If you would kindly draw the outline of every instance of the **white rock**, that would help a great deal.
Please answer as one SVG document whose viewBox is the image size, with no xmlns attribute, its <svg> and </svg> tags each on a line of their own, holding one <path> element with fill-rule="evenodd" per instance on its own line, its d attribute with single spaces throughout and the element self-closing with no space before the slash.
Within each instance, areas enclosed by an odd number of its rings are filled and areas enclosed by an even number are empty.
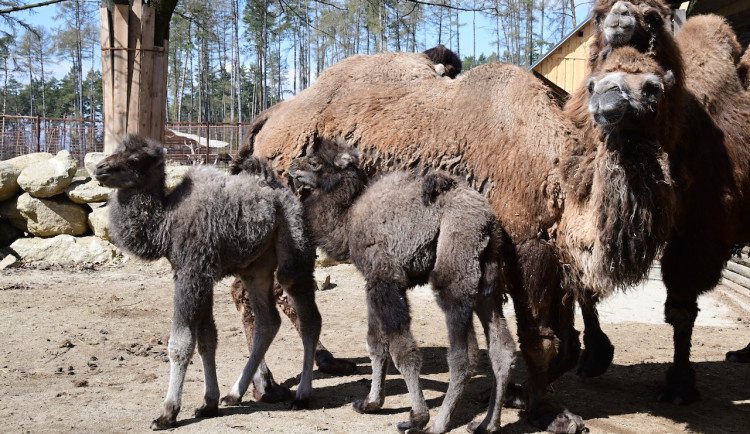
<svg viewBox="0 0 750 434">
<path fill-rule="evenodd" d="M 94 179 L 86 178 L 87 179 L 74 181 L 65 189 L 65 193 L 74 203 L 81 204 L 106 201 L 113 190 L 107 187 L 102 186 L 99 182 Z"/>
<path fill-rule="evenodd" d="M 20 265 L 20 261 L 17 260 L 13 255 L 9 254 L 4 258 L 0 261 L 0 270 L 3 270 L 8 268 L 12 268 L 17 266 Z"/>
<path fill-rule="evenodd" d="M 13 158 L 4 161 L 16 167 L 20 171 L 21 171 L 30 165 L 53 158 L 52 154 L 45 152 L 41 153 L 35 153 L 23 155 Z"/>
<path fill-rule="evenodd" d="M 5 161 L 0 161 L 0 201 L 9 199 L 16 195 L 19 192 L 20 188 L 17 182 L 17 179 L 21 171 L 13 165 Z"/>
<path fill-rule="evenodd" d="M 26 262 L 41 261 L 53 264 L 89 263 L 104 263 L 110 261 L 120 254 L 119 250 L 112 244 L 96 236 L 82 237 L 74 237 L 70 235 L 61 235 L 51 238 L 27 238 L 19 239 L 11 245 L 11 249 L 17 253 Z"/>
<path fill-rule="evenodd" d="M 78 161 L 66 150 L 62 150 L 54 157 L 47 160 L 32 164 L 23 169 L 18 177 L 17 182 L 22 189 L 33 196 L 42 198 L 51 197 L 64 191 L 71 183 L 78 167 Z"/>
<path fill-rule="evenodd" d="M 108 231 L 109 227 L 109 209 L 107 206 L 103 206 L 93 209 L 88 216 L 88 223 L 95 236 L 99 237 L 105 240 L 110 240 Z"/>
<path fill-rule="evenodd" d="M 88 212 L 87 207 L 70 202 L 64 195 L 49 199 L 35 198 L 25 193 L 18 198 L 17 206 L 27 223 L 27 231 L 35 236 L 48 237 L 62 234 L 77 235 L 82 235 L 88 232 L 87 216 Z"/>
<path fill-rule="evenodd" d="M 92 178 L 94 177 L 94 172 L 98 163 L 105 158 L 110 155 L 109 153 L 97 152 L 93 152 L 91 153 L 87 153 L 84 157 L 84 166 Z"/>
</svg>

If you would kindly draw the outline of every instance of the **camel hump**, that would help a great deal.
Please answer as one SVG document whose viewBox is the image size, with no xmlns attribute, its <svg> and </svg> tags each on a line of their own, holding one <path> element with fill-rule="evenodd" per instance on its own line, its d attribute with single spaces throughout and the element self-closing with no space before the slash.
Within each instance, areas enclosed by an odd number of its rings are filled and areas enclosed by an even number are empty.
<svg viewBox="0 0 750 434">
<path fill-rule="evenodd" d="M 450 190 L 456 186 L 457 182 L 455 178 L 446 172 L 434 171 L 425 175 L 422 190 L 422 200 L 425 206 L 428 206 L 436 200 L 439 195 Z"/>
</svg>

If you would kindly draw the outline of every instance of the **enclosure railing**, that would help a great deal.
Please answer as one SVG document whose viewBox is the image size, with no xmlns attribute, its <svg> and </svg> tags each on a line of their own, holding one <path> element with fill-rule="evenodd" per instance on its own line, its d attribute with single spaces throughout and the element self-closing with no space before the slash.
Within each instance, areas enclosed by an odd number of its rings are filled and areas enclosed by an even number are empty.
<svg viewBox="0 0 750 434">
<path fill-rule="evenodd" d="M 103 152 L 103 121 L 99 120 L 64 118 L 48 118 L 36 116 L 7 116 L 0 116 L 0 160 L 6 160 L 18 156 L 38 152 L 48 152 L 54 155 L 61 150 L 68 150 L 83 165 L 84 156 L 90 152 Z M 230 156 L 235 155 L 248 131 L 249 123 L 181 122 L 167 122 L 164 143 L 169 161 L 176 164 L 203 164 L 226 165 L 230 160 Z"/>
</svg>

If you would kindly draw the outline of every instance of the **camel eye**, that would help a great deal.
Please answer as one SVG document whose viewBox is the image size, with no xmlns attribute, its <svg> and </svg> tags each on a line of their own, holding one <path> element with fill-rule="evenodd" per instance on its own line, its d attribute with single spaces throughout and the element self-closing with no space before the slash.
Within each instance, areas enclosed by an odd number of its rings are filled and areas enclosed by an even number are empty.
<svg viewBox="0 0 750 434">
<path fill-rule="evenodd" d="M 316 171 L 320 169 L 321 165 L 317 160 L 310 160 L 310 168 L 314 171 Z"/>
<path fill-rule="evenodd" d="M 649 80 L 644 83 L 642 90 L 643 95 L 648 98 L 654 99 L 658 98 L 661 92 L 661 86 L 659 82 Z"/>
<path fill-rule="evenodd" d="M 128 167 L 133 168 L 139 167 L 140 159 L 136 157 L 131 157 L 129 158 L 128 158 L 126 163 Z"/>
</svg>

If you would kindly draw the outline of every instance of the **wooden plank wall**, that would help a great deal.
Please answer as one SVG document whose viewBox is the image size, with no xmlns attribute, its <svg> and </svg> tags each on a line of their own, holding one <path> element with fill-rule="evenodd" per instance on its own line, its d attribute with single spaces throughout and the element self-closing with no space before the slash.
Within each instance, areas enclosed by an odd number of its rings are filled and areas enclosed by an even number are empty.
<svg viewBox="0 0 750 434">
<path fill-rule="evenodd" d="M 587 64 L 589 52 L 589 46 L 593 32 L 593 22 L 591 21 L 581 28 L 579 34 L 572 35 L 564 42 L 550 55 L 533 69 L 569 93 L 573 92 L 585 78 L 587 73 Z"/>
</svg>

